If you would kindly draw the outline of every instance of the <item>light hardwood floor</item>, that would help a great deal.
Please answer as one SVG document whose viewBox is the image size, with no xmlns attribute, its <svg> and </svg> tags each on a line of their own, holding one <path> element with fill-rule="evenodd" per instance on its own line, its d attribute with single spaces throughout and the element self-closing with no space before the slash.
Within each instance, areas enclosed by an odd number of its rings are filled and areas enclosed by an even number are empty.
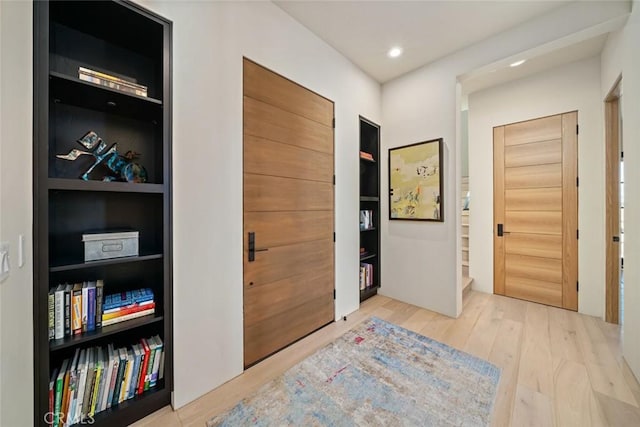
<svg viewBox="0 0 640 427">
<path fill-rule="evenodd" d="M 463 313 L 457 320 L 382 296 L 371 298 L 344 321 L 335 322 L 249 369 L 243 374 L 177 411 L 167 407 L 139 421 L 135 426 L 204 426 L 208 419 L 232 406 L 267 382 L 371 315 L 376 316 L 490 361 L 501 368 L 502 372 L 492 422 L 493 426 L 640 426 L 640 386 L 622 358 L 619 327 L 591 317 L 564 310 L 510 298 L 470 291 L 465 299 Z"/>
</svg>

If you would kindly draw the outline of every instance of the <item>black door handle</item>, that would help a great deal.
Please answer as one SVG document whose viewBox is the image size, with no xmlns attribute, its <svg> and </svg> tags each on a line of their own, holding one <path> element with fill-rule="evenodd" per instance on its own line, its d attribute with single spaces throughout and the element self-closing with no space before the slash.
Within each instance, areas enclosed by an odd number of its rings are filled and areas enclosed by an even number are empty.
<svg viewBox="0 0 640 427">
<path fill-rule="evenodd" d="M 510 234 L 510 232 L 504 231 L 503 228 L 504 228 L 503 224 L 497 224 L 497 235 L 498 237 L 502 237 L 505 234 Z"/>
<path fill-rule="evenodd" d="M 613 236 L 613 242 L 620 242 L 620 237 L 618 236 Z"/>
<path fill-rule="evenodd" d="M 248 262 L 252 262 L 255 261 L 255 252 L 263 252 L 268 251 L 268 248 L 264 248 L 258 249 L 255 248 L 255 232 L 248 232 Z"/>
</svg>

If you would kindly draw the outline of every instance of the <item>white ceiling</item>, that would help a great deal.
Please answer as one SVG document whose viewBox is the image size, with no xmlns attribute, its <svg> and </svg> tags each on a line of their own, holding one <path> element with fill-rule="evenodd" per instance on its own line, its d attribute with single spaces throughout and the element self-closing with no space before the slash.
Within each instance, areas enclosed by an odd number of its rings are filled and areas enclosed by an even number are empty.
<svg viewBox="0 0 640 427">
<path fill-rule="evenodd" d="M 496 85 L 519 79 L 556 67 L 598 55 L 604 47 L 608 35 L 607 33 L 553 50 L 547 51 L 534 56 L 524 53 L 516 58 L 528 59 L 525 63 L 517 67 L 510 67 L 509 64 L 514 58 L 492 65 L 477 73 L 471 78 L 463 82 L 462 89 L 464 95 Z"/>
<path fill-rule="evenodd" d="M 513 0 L 491 1 L 392 1 L 304 1 L 275 0 L 274 3 L 348 58 L 368 74 L 381 83 L 385 82 L 522 23 L 559 7 L 566 5 L 568 1 L 553 0 L 541 1 Z M 405 52 L 398 58 L 392 59 L 387 57 L 387 50 L 396 45 L 401 46 Z"/>
</svg>

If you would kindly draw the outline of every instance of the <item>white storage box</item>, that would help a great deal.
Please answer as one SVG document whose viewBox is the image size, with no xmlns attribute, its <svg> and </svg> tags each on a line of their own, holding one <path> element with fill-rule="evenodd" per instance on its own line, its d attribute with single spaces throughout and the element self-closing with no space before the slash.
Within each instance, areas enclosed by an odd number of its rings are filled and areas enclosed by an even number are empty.
<svg viewBox="0 0 640 427">
<path fill-rule="evenodd" d="M 85 262 L 123 257 L 138 256 L 138 244 L 139 232 L 135 231 L 129 232 L 119 232 L 92 234 L 83 234 L 82 239 L 84 243 L 84 258 Z"/>
</svg>

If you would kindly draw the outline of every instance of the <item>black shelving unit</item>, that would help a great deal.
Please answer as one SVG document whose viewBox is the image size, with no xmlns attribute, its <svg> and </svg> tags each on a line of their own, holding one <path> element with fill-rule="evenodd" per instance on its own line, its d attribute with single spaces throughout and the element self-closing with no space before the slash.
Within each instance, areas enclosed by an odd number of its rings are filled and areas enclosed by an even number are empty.
<svg viewBox="0 0 640 427">
<path fill-rule="evenodd" d="M 371 215 L 372 224 L 365 228 L 360 227 L 360 266 L 369 265 L 367 274 L 371 275 L 369 287 L 360 283 L 360 301 L 363 301 L 377 293 L 377 289 L 381 286 L 380 265 L 381 267 L 380 254 L 380 161 L 380 126 L 360 116 L 360 211 L 371 211 L 373 215 Z"/>
<path fill-rule="evenodd" d="M 152 389 L 97 414 L 87 421 L 96 426 L 127 425 L 169 404 L 173 385 L 171 178 L 171 107 L 172 103 L 171 52 L 172 22 L 130 1 L 34 1 L 34 344 L 34 418 L 36 425 L 46 425 L 46 415 L 49 410 L 49 382 L 51 373 L 77 350 L 113 343 L 117 347 L 137 343 L 140 339 L 159 335 L 164 347 L 164 376 Z M 149 287 L 154 291 L 155 314 L 99 328 L 94 331 L 48 340 L 48 292 L 59 284 L 99 280 L 104 280 L 104 295 Z M 90 130 L 95 132 L 109 145 L 116 143 L 120 154 L 132 151 L 141 154 L 136 161 L 146 168 L 147 182 L 106 182 L 93 175 L 87 182 L 79 177 L 96 159 L 87 154 L 72 162 L 55 157 L 75 149 L 84 149 L 76 141 Z M 84 262 L 83 233 L 129 229 L 139 232 L 139 256 Z M 80 66 L 133 81 L 148 88 L 146 97 L 81 80 L 78 73 Z M 106 172 L 96 167 L 96 175 Z"/>
</svg>

